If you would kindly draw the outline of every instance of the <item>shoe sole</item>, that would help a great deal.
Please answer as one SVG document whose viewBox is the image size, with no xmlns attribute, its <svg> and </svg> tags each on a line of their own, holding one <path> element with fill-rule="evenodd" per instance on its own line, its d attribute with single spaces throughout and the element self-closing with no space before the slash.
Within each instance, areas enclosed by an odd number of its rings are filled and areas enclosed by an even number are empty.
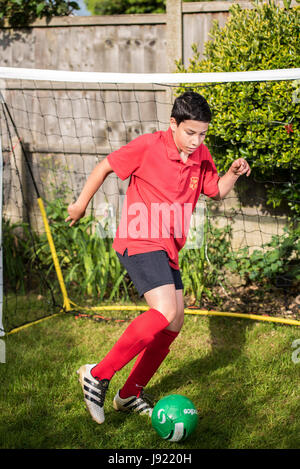
<svg viewBox="0 0 300 469">
<path fill-rule="evenodd" d="M 78 380 L 81 386 L 83 392 L 84 394 L 84 375 L 86 371 L 86 366 L 84 365 L 80 367 L 76 372 L 79 377 Z M 93 420 L 99 424 L 100 424 L 104 423 L 105 419 L 105 416 L 101 421 L 93 416 L 91 410 L 90 406 L 91 406 L 90 402 L 84 398 L 84 401 L 89 412 Z"/>
</svg>

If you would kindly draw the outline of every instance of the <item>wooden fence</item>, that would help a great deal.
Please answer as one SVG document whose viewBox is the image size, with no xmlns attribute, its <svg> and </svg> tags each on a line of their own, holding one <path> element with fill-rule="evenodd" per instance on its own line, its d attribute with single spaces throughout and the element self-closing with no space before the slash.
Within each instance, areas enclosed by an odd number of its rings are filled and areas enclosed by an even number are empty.
<svg viewBox="0 0 300 469">
<path fill-rule="evenodd" d="M 201 52 L 208 37 L 213 20 L 219 20 L 220 27 L 224 25 L 228 17 L 231 2 L 220 2 L 182 3 L 178 0 L 167 0 L 167 14 L 129 15 L 53 18 L 49 23 L 44 20 L 37 21 L 26 29 L 12 29 L 6 24 L 0 31 L 0 65 L 29 68 L 105 72 L 150 73 L 175 71 L 175 59 L 182 59 L 187 66 L 191 53 L 191 44 L 196 43 Z M 59 89 L 53 90 L 51 85 L 37 86 L 34 90 L 20 91 L 20 83 L 7 92 L 7 99 L 14 109 L 13 116 L 27 150 L 37 182 L 49 181 L 50 167 L 52 176 L 59 179 L 62 175 L 62 167 L 66 169 L 74 195 L 78 194 L 87 175 L 98 160 L 117 147 L 139 134 L 167 127 L 167 118 L 171 103 L 167 88 L 143 89 L 132 92 L 103 89 L 100 101 L 99 90 L 92 87 L 85 87 L 85 91 Z M 266 214 L 260 205 L 239 209 L 239 202 L 233 193 L 220 207 L 218 217 L 220 225 L 227 223 L 233 207 L 239 212 L 232 223 L 235 233 L 233 243 L 236 248 L 242 245 L 257 246 L 269 240 L 272 234 L 280 232 L 285 222 L 284 217 L 272 217 Z M 9 141 L 6 127 L 2 118 L 3 150 L 5 165 L 4 177 L 6 206 L 4 212 L 15 220 L 24 218 L 24 196 L 31 212 L 36 216 L 37 207 L 33 201 L 33 189 L 21 155 L 17 136 L 14 135 L 13 145 Z M 105 183 L 104 191 L 112 196 L 108 199 L 115 205 L 117 197 L 125 191 L 127 183 L 120 183 L 111 175 Z M 106 198 L 100 192 L 96 200 L 96 206 Z M 240 2 L 244 8 L 251 8 L 251 2 Z M 147 116 L 142 127 L 139 121 L 142 114 Z M 15 147 L 16 157 L 12 159 L 11 146 Z M 74 119 L 74 106 L 81 106 Z M 102 107 L 106 118 L 100 118 Z M 32 112 L 29 120 L 28 109 Z M 81 102 L 77 97 L 81 94 Z M 124 122 L 120 121 L 121 114 Z M 122 105 L 125 101 L 126 109 Z"/>
</svg>

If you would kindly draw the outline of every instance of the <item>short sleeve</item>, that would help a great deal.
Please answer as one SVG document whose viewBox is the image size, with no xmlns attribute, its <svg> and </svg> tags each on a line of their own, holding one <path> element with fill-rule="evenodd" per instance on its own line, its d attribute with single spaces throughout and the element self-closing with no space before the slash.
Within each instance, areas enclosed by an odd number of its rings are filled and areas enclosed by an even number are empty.
<svg viewBox="0 0 300 469">
<path fill-rule="evenodd" d="M 142 135 L 120 148 L 120 149 L 113 152 L 107 157 L 111 167 L 120 179 L 124 180 L 128 178 L 141 164 L 142 159 L 147 145 L 147 135 Z"/>
<path fill-rule="evenodd" d="M 215 197 L 219 192 L 218 182 L 220 178 L 217 171 L 215 164 L 207 148 L 207 157 L 205 160 L 205 172 L 202 189 L 202 193 L 207 196 L 210 197 Z"/>
</svg>

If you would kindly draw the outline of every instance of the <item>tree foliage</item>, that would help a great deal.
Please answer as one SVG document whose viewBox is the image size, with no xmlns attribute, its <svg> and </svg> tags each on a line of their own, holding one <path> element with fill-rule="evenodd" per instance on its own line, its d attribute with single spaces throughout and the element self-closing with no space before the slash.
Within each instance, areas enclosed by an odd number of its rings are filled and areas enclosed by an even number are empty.
<svg viewBox="0 0 300 469">
<path fill-rule="evenodd" d="M 94 15 L 104 15 L 127 14 L 136 14 L 159 13 L 165 13 L 166 9 L 166 0 L 99 0 L 85 0 L 85 3 L 89 11 Z M 208 1 L 206 0 L 182 0 L 185 1 L 193 2 L 202 1 Z"/>
<path fill-rule="evenodd" d="M 85 0 L 86 5 L 88 9 L 92 14 L 97 15 L 131 14 L 159 13 L 165 13 L 165 0 L 113 0 L 115 1 L 107 0 Z"/>
<path fill-rule="evenodd" d="M 26 27 L 36 19 L 45 17 L 48 19 L 54 16 L 63 16 L 70 15 L 75 10 L 79 10 L 80 8 L 76 1 L 58 0 L 0 0 L 0 19 L 2 23 L 6 18 L 13 27 Z"/>
</svg>

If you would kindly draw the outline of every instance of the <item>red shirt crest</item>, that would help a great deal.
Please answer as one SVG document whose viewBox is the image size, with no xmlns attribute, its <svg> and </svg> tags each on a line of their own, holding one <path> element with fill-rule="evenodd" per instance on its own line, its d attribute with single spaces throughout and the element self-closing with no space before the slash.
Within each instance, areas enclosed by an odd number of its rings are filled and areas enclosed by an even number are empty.
<svg viewBox="0 0 300 469">
<path fill-rule="evenodd" d="M 190 183 L 189 187 L 193 190 L 195 190 L 196 189 L 198 185 L 199 177 L 191 177 L 190 179 Z"/>
</svg>

